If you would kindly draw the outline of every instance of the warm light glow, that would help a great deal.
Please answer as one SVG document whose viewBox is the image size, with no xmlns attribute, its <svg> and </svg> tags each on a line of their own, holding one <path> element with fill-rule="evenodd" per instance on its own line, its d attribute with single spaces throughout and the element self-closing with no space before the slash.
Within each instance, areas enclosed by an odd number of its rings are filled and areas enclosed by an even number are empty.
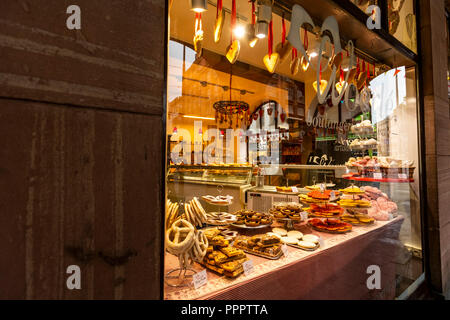
<svg viewBox="0 0 450 320">
<path fill-rule="evenodd" d="M 234 28 L 233 32 L 236 38 L 241 39 L 245 34 L 245 29 L 243 25 L 238 25 Z"/>
<path fill-rule="evenodd" d="M 255 38 L 249 42 L 249 46 L 252 48 L 256 45 L 258 38 Z"/>
<path fill-rule="evenodd" d="M 267 36 L 263 33 L 260 33 L 255 36 L 260 39 L 263 39 Z"/>
<path fill-rule="evenodd" d="M 207 10 L 203 8 L 194 8 L 191 10 L 197 13 L 201 13 Z"/>
<path fill-rule="evenodd" d="M 345 72 L 348 72 L 349 70 L 349 68 L 348 67 L 341 69 Z"/>
<path fill-rule="evenodd" d="M 310 53 L 309 56 L 310 58 L 314 58 L 318 56 L 318 53 L 314 51 Z"/>
<path fill-rule="evenodd" d="M 183 115 L 184 118 L 200 119 L 205 120 L 215 120 L 215 118 L 205 117 L 198 116 L 188 115 Z"/>
</svg>

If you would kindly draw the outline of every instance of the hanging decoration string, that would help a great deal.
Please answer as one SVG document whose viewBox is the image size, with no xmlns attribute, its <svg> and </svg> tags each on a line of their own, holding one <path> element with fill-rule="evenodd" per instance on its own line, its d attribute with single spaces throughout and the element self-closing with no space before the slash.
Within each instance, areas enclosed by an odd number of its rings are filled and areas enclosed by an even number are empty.
<svg viewBox="0 0 450 320">
<path fill-rule="evenodd" d="M 297 58 L 298 54 L 297 50 L 294 46 L 292 49 L 292 60 L 295 60 L 293 59 Z"/>
<path fill-rule="evenodd" d="M 255 5 L 255 1 L 250 0 L 248 1 L 252 3 L 252 25 L 255 25 L 256 23 Z"/>
<path fill-rule="evenodd" d="M 222 9 L 223 7 L 222 0 L 217 0 L 216 15 L 216 20 L 218 17 L 219 13 Z"/>
<path fill-rule="evenodd" d="M 344 72 L 342 68 L 342 66 L 340 66 L 340 82 L 343 82 L 344 80 Z"/>
<path fill-rule="evenodd" d="M 303 44 L 306 52 L 308 50 L 309 42 L 308 37 L 307 30 L 305 27 L 304 31 L 304 35 Z"/>
<path fill-rule="evenodd" d="M 282 47 L 284 47 L 286 39 L 285 40 L 286 36 L 286 32 L 285 19 L 284 17 L 285 15 L 283 10 L 282 19 Z"/>
<path fill-rule="evenodd" d="M 236 0 L 232 0 L 232 4 L 231 21 L 231 44 L 233 41 L 233 31 L 236 24 Z"/>
<path fill-rule="evenodd" d="M 269 24 L 268 44 L 268 53 L 270 59 L 273 51 L 273 26 L 272 19 Z"/>
<path fill-rule="evenodd" d="M 195 13 L 195 31 L 196 35 L 201 29 L 202 31 L 202 14 L 200 13 Z"/>
</svg>

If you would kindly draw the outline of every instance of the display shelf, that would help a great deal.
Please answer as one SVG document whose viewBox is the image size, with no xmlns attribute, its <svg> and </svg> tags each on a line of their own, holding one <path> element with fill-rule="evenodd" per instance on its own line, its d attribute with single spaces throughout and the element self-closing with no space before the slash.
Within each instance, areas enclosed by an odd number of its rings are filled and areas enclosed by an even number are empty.
<svg viewBox="0 0 450 320">
<path fill-rule="evenodd" d="M 366 177 L 348 176 L 343 175 L 342 178 L 348 180 L 358 181 L 369 182 L 376 182 L 405 183 L 410 183 L 414 182 L 414 179 L 410 179 L 388 178 L 381 178 L 379 179 Z"/>
</svg>

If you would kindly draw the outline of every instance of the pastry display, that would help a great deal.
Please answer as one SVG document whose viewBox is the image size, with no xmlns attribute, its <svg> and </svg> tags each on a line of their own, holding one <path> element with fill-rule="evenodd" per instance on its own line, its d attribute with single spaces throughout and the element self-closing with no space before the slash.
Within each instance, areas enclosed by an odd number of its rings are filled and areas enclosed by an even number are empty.
<svg viewBox="0 0 450 320">
<path fill-rule="evenodd" d="M 218 229 L 208 229 L 212 231 L 206 232 L 206 236 L 209 242 L 209 247 L 207 248 L 207 252 L 200 264 L 209 269 L 221 275 L 225 275 L 227 277 L 234 278 L 243 273 L 243 263 L 248 260 L 247 256 L 243 250 L 230 246 L 229 241 L 222 236 L 217 234 Z"/>
<path fill-rule="evenodd" d="M 403 176 L 406 178 L 412 179 L 413 177 L 415 167 L 414 166 L 414 161 L 408 160 L 399 160 L 388 157 L 372 157 L 367 156 L 356 158 L 352 157 L 344 164 L 351 169 L 356 168 L 361 176 L 365 176 L 372 177 L 374 172 L 381 173 L 381 178 L 392 178 L 397 179 Z"/>
<path fill-rule="evenodd" d="M 253 254 L 271 259 L 277 259 L 282 256 L 281 241 L 279 237 L 272 235 L 266 234 L 261 235 L 257 235 L 250 237 L 243 236 L 239 236 L 234 243 L 234 247 L 241 249 L 248 253 Z"/>
<path fill-rule="evenodd" d="M 166 203 L 166 209 L 165 222 L 166 230 L 170 228 L 172 224 L 173 224 L 178 217 L 179 211 L 179 204 L 177 203 L 173 203 L 168 199 Z"/>
<path fill-rule="evenodd" d="M 280 228 L 273 228 L 272 232 L 267 235 L 272 235 L 280 239 L 281 242 L 292 247 L 298 248 L 309 251 L 313 251 L 319 248 L 319 237 L 311 234 L 304 235 L 302 232 L 296 230 L 288 231 L 284 229 Z"/>
<path fill-rule="evenodd" d="M 277 193 L 278 192 L 293 193 L 294 193 L 294 191 L 292 187 L 286 187 L 280 186 L 276 186 Z M 296 191 L 295 193 L 297 193 Z"/>
<path fill-rule="evenodd" d="M 275 218 L 280 219 L 284 219 L 301 220 L 302 205 L 301 204 L 292 202 L 286 203 L 280 202 L 282 203 L 275 203 L 273 208 L 269 210 L 269 213 L 272 214 Z"/>
<path fill-rule="evenodd" d="M 210 225 L 217 225 L 219 226 L 228 225 L 232 223 L 236 222 L 236 216 L 232 214 L 228 213 L 216 212 L 209 212 L 211 213 L 206 213 L 206 223 Z"/>
<path fill-rule="evenodd" d="M 233 224 L 235 226 L 245 226 L 250 228 L 270 226 L 273 221 L 271 216 L 267 214 L 258 212 L 251 210 L 240 210 L 234 213 L 236 220 Z"/>
<path fill-rule="evenodd" d="M 352 230 L 352 225 L 348 223 L 335 219 L 325 219 L 313 218 L 308 221 L 308 224 L 313 228 L 318 231 L 332 233 L 344 233 L 348 232 Z"/>
<path fill-rule="evenodd" d="M 177 219 L 167 230 L 165 235 L 166 247 L 168 252 L 178 257 L 179 261 L 180 269 L 187 268 L 195 261 L 199 262 L 202 261 L 207 252 L 208 244 L 208 240 L 203 231 L 196 230 L 192 224 L 186 220 L 182 219 Z"/>
<path fill-rule="evenodd" d="M 344 189 L 340 189 L 339 191 L 345 194 L 357 195 L 358 194 L 364 194 L 364 190 L 363 190 L 356 186 L 351 186 Z"/>
<path fill-rule="evenodd" d="M 310 214 L 307 216 L 314 217 L 331 218 L 340 216 L 345 211 L 337 204 L 331 203 L 328 203 L 324 204 L 311 204 L 311 206 L 306 211 Z"/>
<path fill-rule="evenodd" d="M 350 132 L 355 133 L 365 133 L 369 134 L 374 132 L 371 120 L 364 120 L 359 123 L 351 126 L 350 131 Z"/>
<path fill-rule="evenodd" d="M 230 242 L 230 243 L 237 237 L 238 233 L 237 231 L 230 230 L 230 229 L 226 227 L 222 227 L 218 227 L 208 228 L 203 230 L 205 234 L 208 238 L 212 238 L 219 235 L 223 237 L 224 239 L 225 240 Z"/>
<path fill-rule="evenodd" d="M 351 149 L 357 149 L 355 150 L 362 149 L 377 149 L 378 145 L 378 141 L 372 138 L 368 139 L 356 139 L 352 140 L 349 146 Z"/>
<path fill-rule="evenodd" d="M 192 224 L 192 225 L 200 227 L 204 225 L 203 224 L 207 222 L 207 215 L 205 211 L 200 203 L 196 197 L 195 196 L 192 200 L 184 204 L 184 211 L 183 218 Z"/>
<path fill-rule="evenodd" d="M 322 192 L 318 190 L 315 190 L 310 192 L 306 195 L 309 197 L 318 200 L 333 200 L 335 199 L 330 199 L 333 192 L 335 197 L 339 195 L 339 191 L 327 190 L 325 190 Z"/>
<path fill-rule="evenodd" d="M 341 207 L 346 208 L 370 208 L 371 206 L 371 202 L 363 199 L 359 200 L 355 199 L 347 199 L 346 198 L 339 200 L 338 203 Z"/>
<path fill-rule="evenodd" d="M 362 213 L 355 212 L 350 209 L 346 211 L 349 212 L 345 214 L 340 217 L 340 220 L 349 223 L 353 225 L 366 225 L 373 224 L 375 220 L 375 219 L 366 214 Z"/>
<path fill-rule="evenodd" d="M 202 199 L 208 203 L 215 205 L 229 205 L 232 203 L 233 197 L 229 195 L 223 196 L 217 196 L 205 195 L 207 196 L 202 196 Z"/>
<path fill-rule="evenodd" d="M 328 199 L 319 199 L 313 198 L 305 194 L 301 194 L 300 193 L 299 198 L 301 202 L 309 204 L 314 203 L 327 203 L 328 201 Z"/>
</svg>

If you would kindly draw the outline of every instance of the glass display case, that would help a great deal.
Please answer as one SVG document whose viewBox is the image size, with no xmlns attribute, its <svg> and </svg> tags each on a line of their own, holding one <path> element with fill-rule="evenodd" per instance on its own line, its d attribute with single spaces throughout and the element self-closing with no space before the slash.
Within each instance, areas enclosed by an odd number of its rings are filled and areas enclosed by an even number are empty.
<svg viewBox="0 0 450 320">
<path fill-rule="evenodd" d="M 244 185 L 251 184 L 253 167 L 244 165 L 170 165 L 168 169 L 168 176 L 167 178 L 169 182 L 186 182 L 223 185 Z"/>
</svg>

